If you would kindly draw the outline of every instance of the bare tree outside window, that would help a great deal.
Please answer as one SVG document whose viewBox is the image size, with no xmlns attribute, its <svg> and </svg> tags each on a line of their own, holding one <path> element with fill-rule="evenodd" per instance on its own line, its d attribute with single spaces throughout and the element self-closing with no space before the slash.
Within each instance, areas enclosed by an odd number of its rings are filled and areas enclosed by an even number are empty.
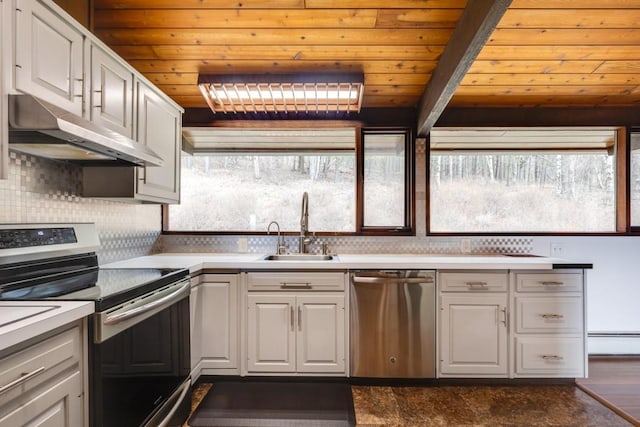
<svg viewBox="0 0 640 427">
<path fill-rule="evenodd" d="M 169 231 L 266 231 L 269 221 L 278 221 L 283 231 L 297 231 L 300 227 L 300 205 L 303 192 L 309 192 L 309 227 L 311 231 L 355 232 L 355 182 L 355 152 L 338 155 L 322 152 L 287 155 L 253 155 L 244 153 L 236 155 L 182 156 L 182 177 L 181 204 L 169 206 Z"/>
<path fill-rule="evenodd" d="M 615 156 L 605 154 L 568 152 L 558 151 L 557 153 L 541 152 L 530 152 L 514 154 L 495 153 L 465 154 L 442 154 L 432 151 L 430 171 L 430 231 L 437 232 L 614 232 L 616 228 L 615 193 Z"/>
</svg>

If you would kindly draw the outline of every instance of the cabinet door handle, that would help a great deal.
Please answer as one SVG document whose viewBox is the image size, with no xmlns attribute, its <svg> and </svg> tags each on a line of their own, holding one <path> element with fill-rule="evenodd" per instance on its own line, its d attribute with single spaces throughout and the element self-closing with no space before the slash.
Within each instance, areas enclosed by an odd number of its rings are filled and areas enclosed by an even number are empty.
<svg viewBox="0 0 640 427">
<path fill-rule="evenodd" d="M 292 306 L 290 306 L 290 319 L 291 331 L 294 331 L 295 329 L 295 328 L 294 321 L 295 323 L 294 316 L 295 316 L 294 307 Z"/>
<path fill-rule="evenodd" d="M 488 283 L 486 282 L 476 281 L 478 282 L 466 282 L 466 285 L 471 289 L 485 289 L 488 287 Z"/>
<path fill-rule="evenodd" d="M 500 310 L 503 314 L 503 318 L 502 322 L 505 326 L 505 328 L 508 327 L 508 315 L 507 308 L 505 307 Z"/>
<path fill-rule="evenodd" d="M 307 282 L 281 282 L 280 284 L 280 288 L 283 289 L 310 289 L 312 288 L 311 283 Z"/>
<path fill-rule="evenodd" d="M 98 94 L 99 96 L 100 102 L 92 106 L 95 108 L 102 108 L 103 100 L 103 91 L 101 90 L 94 90 L 94 94 Z M 93 99 L 92 100 L 93 102 Z"/>
<path fill-rule="evenodd" d="M 302 331 L 302 310 L 300 306 L 298 306 L 298 327 L 299 331 Z"/>
<path fill-rule="evenodd" d="M 542 314 L 539 316 L 545 319 L 560 319 L 564 318 L 564 316 L 560 314 L 546 313 Z"/>
<path fill-rule="evenodd" d="M 13 381 L 1 387 L 0 388 L 0 394 L 1 394 L 15 387 L 44 372 L 46 368 L 42 366 L 29 373 L 23 373 L 20 377 Z"/>
<path fill-rule="evenodd" d="M 541 284 L 545 286 L 560 286 L 564 285 L 564 282 L 558 281 L 542 281 Z"/>
<path fill-rule="evenodd" d="M 554 360 L 558 361 L 563 360 L 563 357 L 562 357 L 558 355 L 542 355 L 541 358 L 545 360 Z"/>
<path fill-rule="evenodd" d="M 84 76 L 83 74 L 82 78 L 75 78 L 74 81 L 73 87 L 72 89 L 73 91 L 72 96 L 76 98 L 83 98 L 84 96 L 84 87 L 85 81 Z M 78 91 L 75 86 L 77 84 L 81 85 L 80 86 L 80 90 Z"/>
</svg>

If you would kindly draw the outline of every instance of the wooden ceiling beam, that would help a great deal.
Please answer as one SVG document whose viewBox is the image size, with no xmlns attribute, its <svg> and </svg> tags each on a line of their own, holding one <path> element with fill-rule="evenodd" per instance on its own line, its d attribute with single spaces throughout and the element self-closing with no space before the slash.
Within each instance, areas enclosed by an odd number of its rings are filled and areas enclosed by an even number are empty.
<svg viewBox="0 0 640 427">
<path fill-rule="evenodd" d="M 433 126 L 444 109 L 475 59 L 511 3 L 511 0 L 469 0 L 465 9 L 455 29 L 429 82 L 426 87 L 419 104 L 419 111 L 417 128 L 419 136 L 425 136 Z"/>
</svg>

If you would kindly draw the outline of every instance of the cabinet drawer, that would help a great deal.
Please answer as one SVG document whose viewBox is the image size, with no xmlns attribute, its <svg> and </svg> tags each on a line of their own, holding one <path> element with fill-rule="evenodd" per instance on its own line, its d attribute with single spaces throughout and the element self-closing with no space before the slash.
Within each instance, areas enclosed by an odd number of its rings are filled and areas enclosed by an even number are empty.
<svg viewBox="0 0 640 427">
<path fill-rule="evenodd" d="M 252 272 L 247 274 L 248 286 L 248 291 L 257 290 L 263 291 L 270 290 L 293 290 L 297 291 L 306 290 L 321 291 L 325 290 L 329 291 L 344 290 L 345 273 L 339 272 L 331 272 L 327 273 L 323 272 L 287 272 L 283 273 L 265 272 Z"/>
<path fill-rule="evenodd" d="M 439 274 L 439 286 L 442 291 L 457 292 L 476 292 L 499 291 L 506 291 L 508 279 L 507 274 L 502 272 L 491 273 L 479 272 L 481 273 L 467 272 L 448 272 Z"/>
<path fill-rule="evenodd" d="M 577 292 L 582 291 L 582 274 L 576 273 L 538 273 L 534 274 L 517 274 L 517 292 Z"/>
<path fill-rule="evenodd" d="M 27 348 L 10 355 L 0 361 L 0 388 L 30 374 L 31 378 L 24 381 L 14 387 L 8 388 L 0 397 L 0 404 L 6 399 L 10 399 L 35 387 L 62 370 L 79 362 L 81 354 L 81 339 L 79 328 L 75 327 Z"/>
<path fill-rule="evenodd" d="M 515 301 L 516 319 L 516 333 L 582 333 L 583 316 L 582 298 L 578 296 L 552 296 L 544 297 L 516 297 Z"/>
<path fill-rule="evenodd" d="M 516 374 L 527 376 L 569 376 L 580 377 L 584 376 L 584 351 L 582 337 L 517 337 L 515 349 L 516 355 Z"/>
</svg>

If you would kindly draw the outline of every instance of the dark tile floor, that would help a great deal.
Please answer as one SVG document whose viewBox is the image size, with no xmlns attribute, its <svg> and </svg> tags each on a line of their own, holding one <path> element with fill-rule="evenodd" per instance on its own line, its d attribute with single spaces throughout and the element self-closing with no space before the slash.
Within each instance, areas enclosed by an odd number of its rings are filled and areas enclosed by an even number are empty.
<svg viewBox="0 0 640 427">
<path fill-rule="evenodd" d="M 352 386 L 357 423 L 358 426 L 376 427 L 381 426 L 405 427 L 450 426 L 519 426 L 545 426 L 580 427 L 631 426 L 629 423 L 573 385 L 522 385 L 440 386 L 426 387 Z M 192 407 L 195 408 L 212 384 L 200 384 L 195 388 Z"/>
</svg>

